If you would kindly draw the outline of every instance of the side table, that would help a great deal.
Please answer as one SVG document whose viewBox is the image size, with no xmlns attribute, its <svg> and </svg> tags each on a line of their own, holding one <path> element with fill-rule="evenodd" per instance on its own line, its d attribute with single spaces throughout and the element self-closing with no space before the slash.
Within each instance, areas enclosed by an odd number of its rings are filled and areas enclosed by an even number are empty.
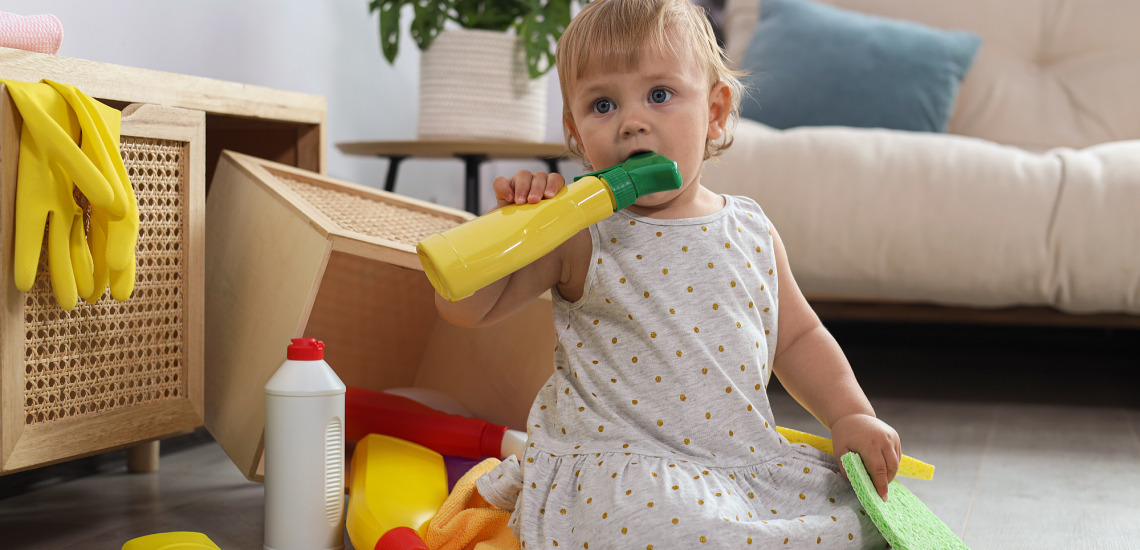
<svg viewBox="0 0 1140 550">
<path fill-rule="evenodd" d="M 483 162 L 492 159 L 537 159 L 547 163 L 549 173 L 558 173 L 557 161 L 565 157 L 565 145 L 560 143 L 542 143 L 495 141 L 464 141 L 417 140 L 413 141 L 375 141 L 338 143 L 337 147 L 343 153 L 352 155 L 385 157 L 390 161 L 387 172 L 384 189 L 393 193 L 400 162 L 409 157 L 436 158 L 459 158 L 465 162 L 465 210 L 476 215 L 480 215 L 479 192 L 479 169 Z"/>
</svg>

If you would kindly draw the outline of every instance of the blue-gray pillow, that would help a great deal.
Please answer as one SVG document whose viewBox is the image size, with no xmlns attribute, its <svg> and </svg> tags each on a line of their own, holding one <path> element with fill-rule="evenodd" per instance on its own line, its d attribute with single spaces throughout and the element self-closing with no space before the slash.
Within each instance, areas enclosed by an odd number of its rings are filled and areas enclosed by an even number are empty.
<svg viewBox="0 0 1140 550">
<path fill-rule="evenodd" d="M 752 72 L 744 80 L 754 86 L 752 99 L 744 99 L 741 115 L 779 129 L 801 126 L 831 126 L 875 127 L 914 131 L 945 132 L 960 84 L 972 63 L 982 39 L 966 31 L 946 31 L 911 22 L 863 14 L 804 0 L 761 0 L 761 17 L 741 67 Z"/>
</svg>

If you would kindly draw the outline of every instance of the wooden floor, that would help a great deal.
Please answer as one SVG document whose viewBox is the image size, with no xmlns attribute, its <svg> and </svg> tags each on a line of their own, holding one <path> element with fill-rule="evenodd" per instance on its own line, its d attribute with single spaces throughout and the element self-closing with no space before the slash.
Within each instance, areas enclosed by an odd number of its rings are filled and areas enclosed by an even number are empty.
<svg viewBox="0 0 1140 550">
<path fill-rule="evenodd" d="M 900 479 L 973 550 L 1052 549 L 1140 549 L 1140 501 L 1134 489 L 1140 488 L 1140 411 L 1126 409 L 1039 405 L 936 402 L 882 398 L 874 400 L 877 415 L 899 431 L 905 453 L 937 466 L 932 481 Z M 791 428 L 827 433 L 786 394 L 774 394 L 777 421 Z"/>
<path fill-rule="evenodd" d="M 1140 398 L 1140 333 L 1123 331 L 858 324 L 831 323 L 878 415 L 900 432 L 904 452 L 937 466 L 933 481 L 900 480 L 974 550 L 1140 549 Z M 204 532 L 225 550 L 260 549 L 262 537 L 263 492 L 261 484 L 247 482 L 215 443 L 206 441 L 163 457 L 159 473 L 127 474 L 122 466 L 64 483 L 41 482 L 43 488 L 0 500 L 0 531 L 5 549 L 116 549 L 129 539 L 151 533 L 184 530 Z M 828 435 L 777 383 L 768 388 L 777 422 L 788 427 Z"/>
</svg>

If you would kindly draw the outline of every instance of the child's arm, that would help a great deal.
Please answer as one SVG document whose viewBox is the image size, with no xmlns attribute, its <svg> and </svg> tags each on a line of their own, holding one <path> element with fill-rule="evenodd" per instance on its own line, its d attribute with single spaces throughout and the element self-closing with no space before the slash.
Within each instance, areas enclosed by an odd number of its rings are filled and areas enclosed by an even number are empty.
<svg viewBox="0 0 1140 550">
<path fill-rule="evenodd" d="M 437 309 L 443 318 L 456 325 L 467 327 L 480 327 L 493 324 L 515 313 L 557 284 L 565 297 L 574 294 L 573 288 L 581 289 L 584 283 L 591 249 L 589 229 L 580 232 L 554 250 L 528 265 L 478 291 L 468 298 L 450 303 L 437 293 L 435 298 Z M 511 178 L 498 177 L 493 184 L 497 201 L 496 209 L 510 204 L 537 203 L 544 198 L 552 198 L 565 183 L 561 175 L 521 170 Z M 581 261 L 584 252 L 585 262 Z"/>
<path fill-rule="evenodd" d="M 838 344 L 822 324 L 802 294 L 792 275 L 781 238 L 773 226 L 773 240 L 777 266 L 779 299 L 777 347 L 773 370 L 788 392 L 832 432 L 835 456 L 840 457 L 850 450 L 860 454 L 880 496 L 886 501 L 887 485 L 895 477 L 902 454 L 899 436 L 890 426 L 875 417 L 874 411 L 855 378 L 851 368 Z"/>
</svg>

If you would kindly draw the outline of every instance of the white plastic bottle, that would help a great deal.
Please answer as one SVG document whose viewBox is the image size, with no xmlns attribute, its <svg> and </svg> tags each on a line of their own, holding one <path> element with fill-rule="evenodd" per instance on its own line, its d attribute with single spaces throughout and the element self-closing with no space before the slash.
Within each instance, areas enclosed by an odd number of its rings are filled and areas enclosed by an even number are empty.
<svg viewBox="0 0 1140 550">
<path fill-rule="evenodd" d="M 265 385 L 265 517 L 264 550 L 343 550 L 344 494 L 344 419 L 346 387 L 323 358 L 324 343 L 312 338 L 292 339 L 285 362 Z"/>
</svg>

